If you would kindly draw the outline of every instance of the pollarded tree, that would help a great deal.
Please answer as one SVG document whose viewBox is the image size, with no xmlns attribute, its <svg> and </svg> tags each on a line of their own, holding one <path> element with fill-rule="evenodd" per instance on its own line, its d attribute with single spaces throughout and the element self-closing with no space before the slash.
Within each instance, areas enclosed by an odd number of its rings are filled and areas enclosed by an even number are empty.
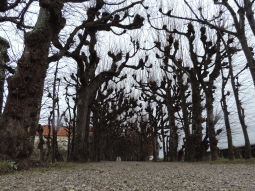
<svg viewBox="0 0 255 191">
<path fill-rule="evenodd" d="M 92 118 L 93 132 L 92 145 L 90 146 L 91 150 L 90 155 L 92 161 L 99 161 L 106 158 L 102 158 L 103 152 L 110 153 L 109 150 L 111 150 L 111 143 L 113 143 L 115 139 L 119 136 L 123 129 L 122 130 L 121 123 L 127 118 L 122 118 L 123 112 L 129 109 L 122 103 L 124 96 L 126 100 L 127 99 L 125 94 L 122 89 L 118 90 L 112 87 L 108 87 L 108 82 L 101 86 L 96 93 L 95 99 L 92 101 L 92 105 L 91 110 L 93 114 Z M 112 158 L 110 155 L 108 158 Z"/>
<path fill-rule="evenodd" d="M 128 65 L 129 59 L 135 56 L 135 55 L 139 49 L 139 44 L 134 52 L 128 52 L 124 55 L 121 51 L 114 52 L 110 51 L 108 53 L 108 58 L 104 60 L 101 60 L 98 54 L 98 39 L 97 34 L 103 31 L 112 31 L 117 36 L 124 34 L 128 30 L 140 29 L 143 25 L 144 18 L 137 14 L 130 23 L 125 24 L 125 20 L 130 16 L 127 13 L 120 16 L 123 12 L 141 3 L 144 1 L 138 1 L 122 8 L 120 8 L 110 13 L 102 10 L 108 4 L 102 1 L 97 0 L 95 6 L 88 8 L 87 13 L 87 17 L 80 26 L 75 29 L 72 35 L 72 39 L 76 35 L 78 36 L 77 45 L 72 52 L 65 51 L 64 55 L 71 58 L 76 61 L 78 70 L 77 75 L 79 78 L 80 86 L 78 92 L 77 91 L 78 96 L 77 117 L 75 133 L 73 160 L 78 161 L 87 161 L 89 154 L 89 130 L 90 102 L 95 94 L 95 92 L 103 83 L 108 81 L 114 77 L 119 75 L 124 68 L 138 69 L 144 65 L 148 58 L 146 57 L 144 62 L 141 58 L 138 64 L 132 65 Z M 101 72 L 99 68 L 104 62 L 108 62 L 109 68 Z M 115 33 L 111 27 L 117 27 L 123 31 L 119 33 Z M 87 47 L 87 51 L 83 51 L 85 47 Z M 55 57 L 51 58 L 55 60 Z"/>
<path fill-rule="evenodd" d="M 177 94 L 179 95 L 179 106 L 182 110 L 182 116 L 181 121 L 183 124 L 183 128 L 185 135 L 184 139 L 185 151 L 185 160 L 191 161 L 198 160 L 202 160 L 205 156 L 206 149 L 203 149 L 204 145 L 202 139 L 202 125 L 203 121 L 202 114 L 203 109 L 201 105 L 202 104 L 201 93 L 201 86 L 198 79 L 196 70 L 193 67 L 186 64 L 188 61 L 181 58 L 185 56 L 179 56 L 177 52 L 182 52 L 179 47 L 179 40 L 174 40 L 174 35 L 170 33 L 165 43 L 164 37 L 156 41 L 155 42 L 155 47 L 160 51 L 156 54 L 156 58 L 163 61 L 163 65 L 159 66 L 165 74 L 165 76 L 168 76 L 168 73 L 172 73 L 173 79 L 171 80 L 166 80 L 166 77 L 163 78 L 161 85 L 162 90 L 165 88 L 166 84 L 173 81 L 178 90 Z M 190 94 L 192 98 L 192 102 L 186 102 Z M 192 132 L 190 132 L 190 127 L 189 121 L 191 121 L 192 127 Z M 153 26 L 150 21 L 151 26 L 155 29 L 160 30 Z M 192 88 L 188 91 L 189 86 Z M 187 108 L 190 110 L 188 112 Z M 163 27 L 166 28 L 166 26 Z"/>
<path fill-rule="evenodd" d="M 191 2 L 184 0 L 184 2 L 192 13 L 194 17 L 177 16 L 173 14 L 172 15 L 170 10 L 167 15 L 172 18 L 190 21 L 194 22 L 198 22 L 203 25 L 206 25 L 222 33 L 231 35 L 236 37 L 239 41 L 241 45 L 248 64 L 247 65 L 251 75 L 254 85 L 255 83 L 255 67 L 254 63 L 255 61 L 253 55 L 253 49 L 250 42 L 249 37 L 249 33 L 246 26 L 248 25 L 255 36 L 255 30 L 254 13 L 252 10 L 254 6 L 254 1 L 248 0 L 239 1 L 233 0 L 232 1 L 228 0 L 221 0 L 207 1 L 207 7 L 210 7 L 210 13 L 216 13 L 214 14 L 208 15 L 208 10 L 202 6 L 198 6 L 198 8 L 194 8 Z M 217 11 L 213 12 L 215 7 Z"/>
<path fill-rule="evenodd" d="M 169 153 L 170 161 L 177 161 L 178 136 L 178 129 L 176 123 L 176 118 L 175 113 L 179 111 L 180 110 L 179 101 L 179 93 L 176 82 L 171 75 L 169 76 L 164 77 L 163 81 L 159 84 L 157 84 L 156 80 L 152 78 L 147 80 L 147 82 L 139 81 L 137 80 L 137 75 L 132 75 L 138 86 L 135 87 L 143 92 L 142 96 L 144 101 L 148 103 L 148 100 L 152 100 L 157 103 L 166 105 L 169 124 L 168 122 L 168 128 L 170 132 L 169 143 L 167 143 L 169 149 Z M 150 124 L 150 122 L 152 116 L 148 118 Z M 148 111 L 148 113 L 152 112 L 153 111 Z M 170 72 L 172 71 L 168 71 L 166 72 Z"/>
<path fill-rule="evenodd" d="M 223 60 L 227 57 L 226 49 L 222 46 L 221 39 L 221 35 L 220 31 L 216 31 L 216 37 L 215 42 L 207 38 L 206 27 L 202 26 L 200 28 L 200 42 L 202 45 L 203 51 L 201 52 L 197 51 L 195 47 L 196 31 L 192 23 L 188 23 L 187 32 L 182 32 L 175 29 L 173 30 L 168 30 L 166 24 L 162 27 L 167 33 L 172 34 L 177 34 L 184 37 L 187 41 L 190 58 L 196 73 L 196 76 L 205 94 L 206 102 L 207 119 L 206 128 L 206 137 L 208 136 L 209 138 L 212 160 L 216 160 L 218 158 L 217 149 L 217 145 L 216 132 L 214 126 L 213 104 L 214 100 L 213 94 L 216 88 L 214 84 L 216 80 L 220 73 L 220 70 L 223 64 Z M 156 47 L 163 52 L 166 57 L 171 58 L 175 57 L 176 53 L 180 49 L 178 39 L 174 43 L 172 39 L 167 48 L 162 49 L 159 42 L 156 42 Z M 185 69 L 182 65 L 183 59 L 179 58 L 175 63 L 176 66 L 185 71 Z M 228 46 L 231 51 L 231 55 L 237 51 L 235 47 L 231 47 L 231 42 Z M 169 16 L 169 13 L 163 13 L 161 8 L 159 11 L 164 15 Z M 172 47 L 174 47 L 174 51 L 170 52 Z M 188 70 L 185 74 L 189 74 Z"/>
<path fill-rule="evenodd" d="M 145 110 L 148 114 L 148 116 L 150 127 L 152 143 L 152 147 L 153 161 L 156 162 L 158 158 L 158 155 L 159 147 L 158 139 L 159 133 L 157 132 L 163 128 L 160 126 L 164 124 L 160 123 L 159 122 L 160 120 L 161 122 L 164 116 L 162 109 L 162 103 L 158 103 L 153 101 L 155 100 L 150 100 L 150 97 L 147 103 L 147 108 L 146 106 Z M 155 106 L 156 104 L 156 110 L 154 115 L 154 113 Z M 165 135 L 161 136 L 164 137 L 164 136 Z"/>
<path fill-rule="evenodd" d="M 74 0 L 66 1 L 58 0 L 48 1 L 40 0 L 39 3 L 40 8 L 36 23 L 29 32 L 25 31 L 24 40 L 24 45 L 25 45 L 23 53 L 17 64 L 17 69 L 14 75 L 8 78 L 8 92 L 9 92 L 4 110 L 0 120 L 0 151 L 1 157 L 20 158 L 20 159 L 28 157 L 33 151 L 34 145 L 33 140 L 36 130 L 39 118 L 44 82 L 49 62 L 48 61 L 49 49 L 52 42 L 56 41 L 57 38 L 60 31 L 65 25 L 65 19 L 62 15 L 62 10 L 64 3 L 73 2 L 84 2 L 84 0 Z M 24 19 L 27 10 L 33 1 L 25 2 L 25 6 L 16 17 L 1 17 L 1 22 L 6 21 L 12 22 L 17 24 L 17 27 L 23 30 L 25 26 Z M 22 2 L 18 0 L 11 4 L 6 1 L 2 1 L 1 12 L 3 12 L 14 9 L 18 5 L 20 7 Z"/>
<path fill-rule="evenodd" d="M 254 6 L 254 1 L 247 0 L 239 1 L 222 0 L 216 1 L 207 1 L 205 6 L 201 3 L 194 7 L 191 1 L 184 0 L 184 2 L 188 7 L 192 14 L 192 16 L 178 16 L 172 13 L 171 9 L 166 15 L 172 18 L 193 22 L 197 22 L 205 26 L 209 26 L 211 28 L 216 30 L 218 34 L 222 33 L 222 36 L 226 34 L 233 37 L 236 37 L 240 43 L 242 50 L 247 61 L 247 66 L 244 66 L 249 69 L 254 85 L 255 83 L 255 67 L 254 62 L 253 49 L 251 45 L 252 40 L 249 39 L 250 35 L 251 34 L 255 35 L 254 13 L 252 10 Z M 249 139 L 247 131 L 247 127 L 245 124 L 242 112 L 242 107 L 237 95 L 238 95 L 237 88 L 234 80 L 230 80 L 232 85 L 234 94 L 236 101 L 238 112 L 240 122 L 244 133 L 247 157 L 249 158 Z M 233 46 L 228 48 L 232 54 L 238 49 Z M 227 44 L 235 41 L 235 38 L 230 38 L 227 40 Z M 210 12 L 209 10 L 205 7 L 210 7 Z M 247 29 L 250 27 L 251 30 Z M 240 66 L 240 63 L 237 64 Z"/>
<path fill-rule="evenodd" d="M 180 97 L 180 105 L 182 109 L 183 122 L 183 126 L 185 137 L 184 136 L 185 154 L 185 160 L 190 161 L 198 161 L 202 160 L 205 156 L 205 149 L 203 149 L 202 138 L 203 137 L 202 130 L 202 126 L 203 120 L 202 115 L 203 109 L 202 105 L 201 90 L 202 89 L 197 76 L 195 68 L 191 66 L 185 65 L 185 61 L 181 58 L 176 55 L 179 47 L 179 41 L 177 40 L 174 41 L 174 38 L 172 34 L 170 34 L 168 40 L 168 44 L 160 51 L 164 53 L 162 57 L 164 65 L 160 68 L 167 73 L 170 68 L 174 74 L 176 83 L 180 91 L 179 93 Z M 173 43 L 174 48 L 172 54 L 169 51 Z M 188 101 L 190 94 L 192 102 Z M 190 133 L 190 126 L 189 121 L 191 121 L 191 131 Z M 189 85 L 192 88 L 189 91 Z"/>
<path fill-rule="evenodd" d="M 97 94 L 95 99 L 92 103 L 92 110 L 93 114 L 92 118 L 93 130 L 93 137 L 91 149 L 91 156 L 93 161 L 99 161 L 100 159 L 107 160 L 113 160 L 122 153 L 124 157 L 130 160 L 133 160 L 137 157 L 134 157 L 137 152 L 137 141 L 133 140 L 130 136 L 124 136 L 128 134 L 133 136 L 132 130 L 129 126 L 127 122 L 132 118 L 134 114 L 133 110 L 136 110 L 137 106 L 137 99 L 130 97 L 130 92 L 125 92 L 124 88 L 118 89 L 113 87 L 112 83 L 109 87 L 107 82 L 96 92 Z M 127 149 L 126 146 L 118 144 L 119 140 L 123 140 L 125 144 L 127 140 L 129 144 Z M 118 80 L 122 80 L 121 78 Z M 118 139 L 121 137 L 122 139 Z"/>
<path fill-rule="evenodd" d="M 137 119 L 136 121 L 129 125 L 133 131 L 137 134 L 138 134 L 139 142 L 139 146 L 140 148 L 138 149 L 139 153 L 138 152 L 139 157 L 138 157 L 140 161 L 144 161 L 148 160 L 148 157 L 152 154 L 151 151 L 153 151 L 152 131 L 151 123 L 149 121 L 147 114 L 144 114 L 143 108 L 136 113 Z"/>
<path fill-rule="evenodd" d="M 205 153 L 206 149 L 203 148 L 206 141 L 202 141 L 202 124 L 204 121 L 202 117 L 202 110 L 203 112 L 202 103 L 201 90 L 202 88 L 198 78 L 196 69 L 191 65 L 189 59 L 184 59 L 185 57 L 184 49 L 186 48 L 186 44 L 185 44 L 181 34 L 176 34 L 179 32 L 175 29 L 169 33 L 169 30 L 167 30 L 167 25 L 162 24 L 158 24 L 158 26 L 154 26 L 150 19 L 150 15 L 148 15 L 148 20 L 151 27 L 158 31 L 166 31 L 167 36 L 161 32 L 161 38 L 155 40 L 155 44 L 154 48 L 157 48 L 156 58 L 163 60 L 163 65 L 159 67 L 166 73 L 172 72 L 177 79 L 177 84 L 181 98 L 180 99 L 180 106 L 182 109 L 183 118 L 182 119 L 185 136 L 183 140 L 185 145 L 185 160 L 192 161 L 197 160 L 201 160 L 205 157 Z M 190 102 L 186 103 L 186 99 L 191 95 L 192 99 L 192 103 Z M 190 133 L 189 126 L 189 120 L 191 120 L 192 127 L 192 131 Z M 176 25 L 172 22 L 169 27 L 172 28 Z M 190 85 L 191 91 L 187 91 Z M 166 15 L 164 16 L 169 16 L 169 11 Z M 190 111 L 188 113 L 187 108 L 188 107 Z M 162 8 L 158 11 L 162 12 Z M 191 30 L 189 33 L 193 31 Z M 179 47 L 182 46 L 183 48 Z"/>
</svg>

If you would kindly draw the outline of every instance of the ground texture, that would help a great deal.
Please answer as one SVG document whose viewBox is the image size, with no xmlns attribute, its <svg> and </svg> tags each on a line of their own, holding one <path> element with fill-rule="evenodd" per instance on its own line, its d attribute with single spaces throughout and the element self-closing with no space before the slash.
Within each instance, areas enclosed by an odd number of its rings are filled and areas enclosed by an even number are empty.
<svg viewBox="0 0 255 191">
<path fill-rule="evenodd" d="M 144 191 L 162 191 L 181 190 L 186 191 L 190 190 L 194 191 L 209 190 L 234 190 L 255 191 L 255 164 L 219 164 L 197 163 L 169 163 L 159 162 L 155 163 L 151 162 L 103 162 L 99 163 L 89 163 L 82 165 L 81 164 L 79 169 L 61 170 L 52 170 L 44 172 L 38 172 L 30 171 L 19 173 L 4 175 L 0 176 L 0 190 L 7 191 L 62 191 L 92 191 L 96 190 L 103 191 L 121 190 Z"/>
</svg>

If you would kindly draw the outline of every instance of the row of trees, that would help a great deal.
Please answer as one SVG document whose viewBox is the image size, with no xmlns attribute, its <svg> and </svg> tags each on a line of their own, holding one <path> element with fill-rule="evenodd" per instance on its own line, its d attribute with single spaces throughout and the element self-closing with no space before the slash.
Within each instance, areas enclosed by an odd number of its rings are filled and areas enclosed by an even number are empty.
<svg viewBox="0 0 255 191">
<path fill-rule="evenodd" d="M 81 0 L 64 1 L 60 0 L 49 1 L 41 0 L 38 5 L 34 0 L 10 3 L 6 0 L 2 4 L 0 21 L 4 23 L 9 22 L 15 24 L 17 29 L 24 32 L 24 50 L 17 63 L 15 71 L 8 64 L 7 50 L 10 43 L 1 37 L 1 78 L 2 96 L 6 71 L 14 73 L 7 78 L 8 94 L 0 120 L 0 158 L 26 159 L 33 153 L 33 143 L 40 115 L 45 80 L 50 63 L 57 63 L 52 91 L 45 92 L 52 102 L 51 111 L 49 115 L 49 126 L 53 128 L 52 161 L 60 160 L 57 142 L 57 132 L 63 120 L 69 125 L 68 160 L 77 161 L 86 161 L 112 160 L 120 155 L 127 160 L 145 160 L 151 152 L 157 160 L 159 145 L 162 145 L 165 161 L 178 161 L 178 149 L 182 148 L 179 156 L 185 148 L 185 161 L 204 160 L 210 146 L 212 161 L 218 158 L 217 136 L 223 131 L 216 128 L 215 107 L 215 92 L 219 86 L 218 79 L 222 82 L 220 103 L 222 107 L 227 135 L 229 159 L 234 159 L 234 151 L 227 99 L 231 92 L 225 88 L 229 83 L 232 88 L 245 141 L 245 158 L 251 158 L 251 150 L 243 106 L 239 97 L 240 82 L 238 77 L 247 69 L 255 82 L 254 57 L 246 31 L 245 24 L 253 31 L 252 11 L 253 2 L 246 0 L 239 2 L 217 1 L 214 6 L 218 8 L 215 15 L 204 16 L 206 11 L 202 5 L 195 9 L 192 4 L 184 0 L 192 15 L 188 17 L 178 16 L 176 10 L 172 10 L 161 1 L 156 10 L 163 20 L 155 19 L 155 7 L 145 0 L 112 2 L 100 0 L 86 2 Z M 247 60 L 247 64 L 234 74 L 233 57 L 242 53 Z M 64 57 L 75 71 L 64 76 L 57 74 Z M 67 108 L 60 112 L 60 95 L 59 84 L 61 80 L 65 85 L 64 95 Z M 27 20 L 31 10 L 36 7 L 40 9 L 36 23 L 31 25 Z M 135 38 L 138 30 L 146 29 L 148 26 L 152 33 L 146 32 L 147 39 Z M 93 126 L 93 137 L 90 141 L 90 126 Z M 187 22 L 185 27 L 177 27 L 183 21 Z M 115 41 L 114 48 L 105 46 Z M 116 43 L 121 39 L 129 39 L 122 43 Z M 111 38 L 109 42 L 105 38 L 108 34 Z M 121 87 L 123 83 L 131 89 Z M 156 30 L 157 35 L 152 36 Z"/>
</svg>

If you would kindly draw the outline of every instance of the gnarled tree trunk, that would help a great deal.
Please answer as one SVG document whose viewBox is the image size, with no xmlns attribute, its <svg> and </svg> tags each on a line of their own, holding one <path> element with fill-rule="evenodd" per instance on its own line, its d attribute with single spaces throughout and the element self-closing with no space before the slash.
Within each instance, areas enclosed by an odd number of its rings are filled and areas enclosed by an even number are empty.
<svg viewBox="0 0 255 191">
<path fill-rule="evenodd" d="M 172 103 L 166 103 L 168 111 L 169 122 L 170 132 L 169 149 L 170 158 L 170 162 L 174 162 L 178 161 L 178 154 L 177 150 L 178 146 L 178 139 L 177 128 L 175 123 L 175 119 L 173 106 Z M 168 100 L 167 102 L 169 102 Z"/>
<path fill-rule="evenodd" d="M 192 132 L 190 144 L 190 147 L 192 150 L 190 154 L 192 155 L 191 158 L 191 160 L 201 161 L 204 157 L 205 159 L 205 153 L 203 148 L 202 150 L 202 110 L 200 93 L 201 91 L 199 82 L 196 76 L 195 70 L 193 69 L 194 70 L 190 71 L 190 79 L 192 90 L 192 104 L 193 102 L 192 111 Z M 194 154 L 191 153 L 194 152 Z"/>
<path fill-rule="evenodd" d="M 78 92 L 78 99 L 79 97 L 77 108 L 77 117 L 75 133 L 74 152 L 72 157 L 73 161 L 86 162 L 88 158 L 88 152 L 87 154 L 88 148 L 86 148 L 86 140 L 88 139 L 88 135 L 86 134 L 87 124 L 88 117 L 89 107 L 89 103 L 90 97 L 84 87 L 81 87 L 79 91 Z"/>
<path fill-rule="evenodd" d="M 5 108 L 0 120 L 0 153 L 2 157 L 18 158 L 20 159 L 28 157 L 33 152 L 34 146 L 33 138 L 34 138 L 39 118 L 41 102 L 43 92 L 44 82 L 48 66 L 48 56 L 50 44 L 53 36 L 57 34 L 61 29 L 60 25 L 63 20 L 61 11 L 63 4 L 58 2 L 53 1 L 46 7 L 41 7 L 37 22 L 33 30 L 25 34 L 25 40 L 24 38 L 25 46 L 24 51 L 20 59 L 17 64 L 17 68 L 16 73 L 7 80 L 8 84 L 8 95 Z"/>
</svg>

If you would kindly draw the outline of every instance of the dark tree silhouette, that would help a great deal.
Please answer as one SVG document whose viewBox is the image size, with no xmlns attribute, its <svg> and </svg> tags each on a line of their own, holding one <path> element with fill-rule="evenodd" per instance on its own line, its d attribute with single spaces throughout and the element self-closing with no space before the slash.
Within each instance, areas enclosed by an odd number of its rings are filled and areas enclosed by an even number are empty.
<svg viewBox="0 0 255 191">
<path fill-rule="evenodd" d="M 23 53 L 17 64 L 17 69 L 14 75 L 8 78 L 8 92 L 9 92 L 4 110 L 0 120 L 0 153 L 2 157 L 19 158 L 21 159 L 29 157 L 33 151 L 34 147 L 34 142 L 33 142 L 38 123 L 45 76 L 48 66 L 48 58 L 50 43 L 57 38 L 60 31 L 65 25 L 65 20 L 62 16 L 63 1 L 55 0 L 47 3 L 40 1 L 40 10 L 36 24 L 31 31 L 25 33 L 24 42 L 25 45 Z M 17 5 L 20 1 L 17 1 L 9 6 L 5 6 L 7 1 L 1 2 L 4 3 L 1 11 L 5 11 L 12 8 Z M 13 19 L 14 22 L 19 19 Z"/>
</svg>

